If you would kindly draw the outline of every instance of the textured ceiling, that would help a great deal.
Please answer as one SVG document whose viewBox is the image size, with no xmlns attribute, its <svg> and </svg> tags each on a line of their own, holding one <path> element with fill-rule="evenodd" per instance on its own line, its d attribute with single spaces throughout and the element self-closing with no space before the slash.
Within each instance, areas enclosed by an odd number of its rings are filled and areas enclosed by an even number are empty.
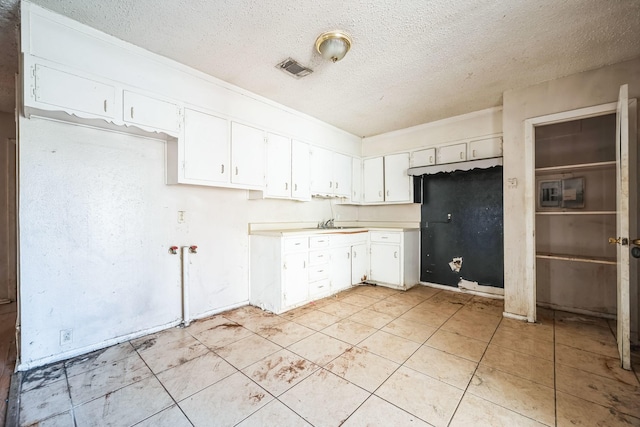
<svg viewBox="0 0 640 427">
<path fill-rule="evenodd" d="M 393 2 L 386 0 L 265 1 L 233 0 L 33 0 L 37 4 L 120 38 L 325 121 L 360 136 L 369 136 L 472 111 L 501 105 L 503 91 L 532 84 L 640 56 L 640 0 L 442 0 Z M 0 110 L 12 109 L 12 89 L 6 89 L 17 60 L 14 41 L 17 0 L 0 0 L 0 30 L 3 55 L 0 66 Z M 316 36 L 330 29 L 341 29 L 353 35 L 354 45 L 346 58 L 335 64 L 324 61 L 313 51 Z M 290 56 L 315 72 L 297 81 L 273 67 Z"/>
</svg>

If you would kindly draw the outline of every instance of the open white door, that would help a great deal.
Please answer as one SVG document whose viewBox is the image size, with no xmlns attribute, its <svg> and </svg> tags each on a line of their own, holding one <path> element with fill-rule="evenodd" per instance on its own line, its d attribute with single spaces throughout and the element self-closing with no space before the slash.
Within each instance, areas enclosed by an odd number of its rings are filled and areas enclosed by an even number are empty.
<svg viewBox="0 0 640 427">
<path fill-rule="evenodd" d="M 629 118 L 628 85 L 623 85 L 620 89 L 617 110 L 616 140 L 617 144 L 616 156 L 617 172 L 617 238 L 611 238 L 610 243 L 617 243 L 617 341 L 621 364 L 624 369 L 631 369 L 630 359 L 630 252 L 629 239 L 630 235 L 629 176 Z"/>
</svg>

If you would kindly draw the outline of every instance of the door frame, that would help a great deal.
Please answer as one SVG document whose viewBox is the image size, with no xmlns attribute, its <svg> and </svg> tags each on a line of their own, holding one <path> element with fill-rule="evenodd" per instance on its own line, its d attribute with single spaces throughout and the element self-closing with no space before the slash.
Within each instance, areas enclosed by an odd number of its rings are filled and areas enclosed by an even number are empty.
<svg viewBox="0 0 640 427">
<path fill-rule="evenodd" d="M 525 259 L 525 288 L 529 291 L 525 294 L 528 310 L 526 317 L 528 322 L 535 322 L 537 316 L 536 309 L 537 295 L 536 272 L 536 251 L 535 224 L 536 198 L 535 171 L 535 127 L 576 120 L 616 113 L 617 107 L 617 102 L 604 104 L 541 116 L 524 120 L 525 150 L 524 154 L 525 162 L 525 180 L 524 187 L 526 208 L 525 217 L 525 239 L 524 243 L 526 252 Z"/>
</svg>

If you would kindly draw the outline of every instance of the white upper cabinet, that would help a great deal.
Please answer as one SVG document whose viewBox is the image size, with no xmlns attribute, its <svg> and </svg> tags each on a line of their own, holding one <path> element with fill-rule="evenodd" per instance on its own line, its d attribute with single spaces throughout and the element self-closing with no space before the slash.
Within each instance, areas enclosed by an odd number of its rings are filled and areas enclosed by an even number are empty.
<svg viewBox="0 0 640 427">
<path fill-rule="evenodd" d="M 415 167 L 435 165 L 436 163 L 436 148 L 428 148 L 430 149 L 418 150 L 411 153 L 410 163 L 410 167 Z"/>
<path fill-rule="evenodd" d="M 125 90 L 123 94 L 123 107 L 124 105 L 123 117 L 124 123 L 137 125 L 146 130 L 154 130 L 167 131 L 168 133 L 175 134 L 180 131 L 180 107 L 176 104 Z"/>
<path fill-rule="evenodd" d="M 468 145 L 468 159 L 473 160 L 487 158 L 502 157 L 502 137 L 491 137 L 493 138 L 488 138 L 470 141 Z"/>
<path fill-rule="evenodd" d="M 291 140 L 283 136 L 269 133 L 267 135 L 267 161 L 266 184 L 265 196 L 279 198 L 290 198 L 292 191 L 291 177 L 292 173 L 291 146 Z"/>
<path fill-rule="evenodd" d="M 352 186 L 351 197 L 350 199 L 352 203 L 362 203 L 362 159 L 353 157 L 352 160 Z"/>
<path fill-rule="evenodd" d="M 37 103 L 44 104 L 43 108 L 58 107 L 64 111 L 76 113 L 85 113 L 106 118 L 113 118 L 115 114 L 115 108 L 116 90 L 115 86 L 110 85 L 41 65 L 35 64 L 33 70 L 33 87 L 30 94 Z"/>
<path fill-rule="evenodd" d="M 245 185 L 249 187 L 264 188 L 265 178 L 265 138 L 264 131 L 259 129 L 238 123 L 232 121 L 231 132 L 231 182 L 235 184 Z"/>
<path fill-rule="evenodd" d="M 383 157 L 377 157 L 375 158 L 365 159 L 363 162 L 363 199 L 364 203 L 384 202 L 384 161 Z"/>
<path fill-rule="evenodd" d="M 291 198 L 293 199 L 306 201 L 311 199 L 310 182 L 310 149 L 309 144 L 295 140 L 293 140 L 291 146 L 291 181 L 292 185 L 291 192 Z"/>
<path fill-rule="evenodd" d="M 411 192 L 412 188 L 412 179 L 407 173 L 409 166 L 409 152 L 390 155 L 384 157 L 384 175 L 385 197 L 385 202 L 412 202 Z"/>
<path fill-rule="evenodd" d="M 456 144 L 439 147 L 437 149 L 437 164 L 442 164 L 458 162 L 466 161 L 467 143 L 460 143 Z"/>
<path fill-rule="evenodd" d="M 333 153 L 332 157 L 333 177 L 333 194 L 340 197 L 350 197 L 352 184 L 352 161 L 350 156 L 338 153 Z"/>
<path fill-rule="evenodd" d="M 184 118 L 183 165 L 185 180 L 204 183 L 230 183 L 230 169 L 229 165 L 230 157 L 229 122 L 225 119 L 185 108 Z"/>
</svg>

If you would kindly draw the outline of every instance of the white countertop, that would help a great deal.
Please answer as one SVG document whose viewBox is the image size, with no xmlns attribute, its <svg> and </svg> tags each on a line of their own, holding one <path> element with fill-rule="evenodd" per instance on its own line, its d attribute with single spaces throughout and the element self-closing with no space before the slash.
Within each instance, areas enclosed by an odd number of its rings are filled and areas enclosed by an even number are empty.
<svg viewBox="0 0 640 427">
<path fill-rule="evenodd" d="M 367 226 L 354 225 L 350 224 L 346 225 L 336 225 L 337 228 L 330 228 L 324 229 L 311 226 L 306 227 L 300 224 L 291 224 L 290 227 L 285 224 L 279 223 L 275 229 L 265 224 L 250 224 L 249 230 L 249 234 L 254 235 L 273 236 L 277 237 L 292 236 L 314 235 L 321 234 L 348 234 L 365 233 L 371 231 L 414 231 L 419 230 L 419 225 L 408 223 L 367 225 Z"/>
</svg>

